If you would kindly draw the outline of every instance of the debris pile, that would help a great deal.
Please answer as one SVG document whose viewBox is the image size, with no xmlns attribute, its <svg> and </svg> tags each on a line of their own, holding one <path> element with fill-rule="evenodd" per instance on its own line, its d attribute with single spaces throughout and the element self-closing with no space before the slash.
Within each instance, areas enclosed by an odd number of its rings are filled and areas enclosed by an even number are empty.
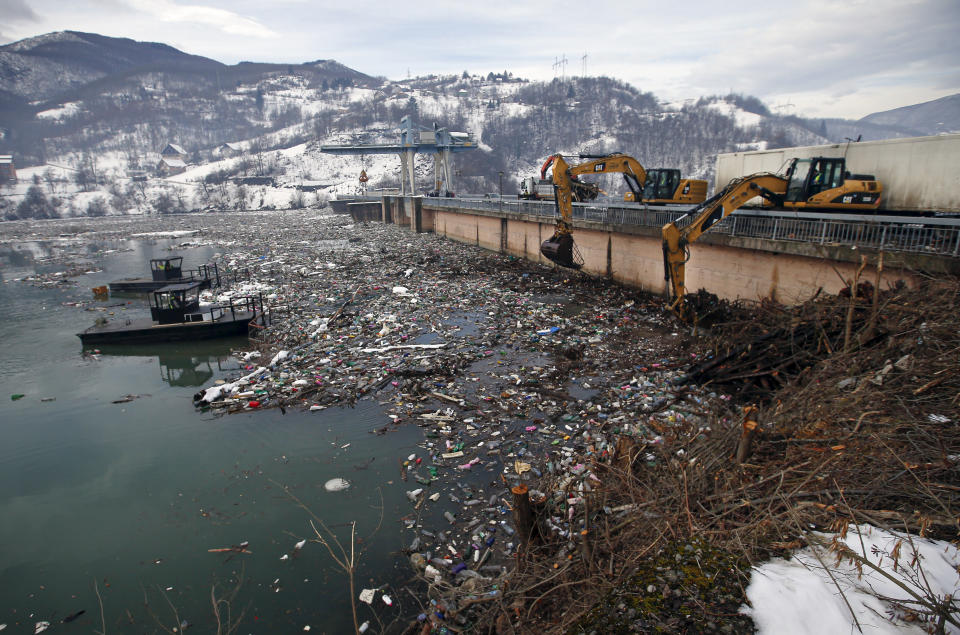
<svg viewBox="0 0 960 635">
<path fill-rule="evenodd" d="M 800 548 L 809 540 L 809 530 L 834 530 L 861 523 L 956 541 L 960 506 L 960 433 L 956 418 L 960 381 L 956 373 L 960 340 L 955 324 L 960 285 L 956 280 L 939 280 L 911 289 L 899 286 L 881 291 L 815 299 L 796 307 L 751 306 L 736 322 L 719 327 L 703 341 L 718 347 L 702 352 L 708 363 L 693 363 L 700 392 L 715 384 L 757 400 L 725 423 L 722 409 L 714 410 L 712 425 L 701 427 L 670 419 L 659 438 L 619 436 L 610 456 L 592 455 L 586 466 L 597 481 L 576 492 L 578 532 L 537 532 L 508 579 L 499 581 L 503 596 L 470 614 L 472 622 L 508 629 L 590 632 L 742 632 L 742 617 L 722 608 L 743 603 L 750 563 Z M 743 376 L 763 370 L 763 364 L 778 365 L 779 379 L 765 386 Z M 550 529 L 558 509 L 546 507 L 535 515 Z M 444 606 L 463 606 L 466 596 L 446 590 Z M 557 483 L 546 476 L 537 486 L 549 493 Z M 823 324 L 813 336 L 803 337 L 812 322 Z M 936 622 L 941 616 L 930 614 L 916 618 Z M 592 589 L 606 589 L 599 604 Z"/>
</svg>

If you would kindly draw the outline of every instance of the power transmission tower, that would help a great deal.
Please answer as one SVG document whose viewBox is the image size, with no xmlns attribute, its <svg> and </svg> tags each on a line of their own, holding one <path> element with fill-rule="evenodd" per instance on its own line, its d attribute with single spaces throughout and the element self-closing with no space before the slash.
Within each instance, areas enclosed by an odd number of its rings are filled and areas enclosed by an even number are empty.
<svg viewBox="0 0 960 635">
<path fill-rule="evenodd" d="M 564 53 L 561 58 L 555 57 L 555 61 L 552 66 L 554 70 L 554 77 L 556 77 L 559 68 L 561 75 L 560 74 L 561 82 L 565 81 L 566 66 L 568 61 Z"/>
</svg>

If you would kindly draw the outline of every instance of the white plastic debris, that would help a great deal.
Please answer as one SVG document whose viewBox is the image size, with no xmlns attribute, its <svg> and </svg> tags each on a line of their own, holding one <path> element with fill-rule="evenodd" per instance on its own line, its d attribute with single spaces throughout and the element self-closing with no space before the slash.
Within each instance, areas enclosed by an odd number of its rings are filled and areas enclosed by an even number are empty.
<svg viewBox="0 0 960 635">
<path fill-rule="evenodd" d="M 266 371 L 266 367 L 258 367 L 257 369 L 245 376 L 232 383 L 227 383 L 209 388 L 204 391 L 201 401 L 208 403 L 216 401 L 222 397 L 228 396 L 238 391 L 240 387 L 248 384 L 252 378 Z"/>
<path fill-rule="evenodd" d="M 392 598 L 388 595 L 384 594 L 382 597 L 383 602 L 388 606 L 392 606 L 393 602 Z"/>
<path fill-rule="evenodd" d="M 371 604 L 375 598 L 376 590 L 374 589 L 362 589 L 359 595 L 359 599 L 367 604 Z"/>
<path fill-rule="evenodd" d="M 289 351 L 285 350 L 281 350 L 274 356 L 269 365 L 274 366 L 280 361 L 286 359 L 289 355 Z"/>
<path fill-rule="evenodd" d="M 35 625 L 34 635 L 41 633 L 48 629 L 50 625 L 50 623 L 46 621 L 38 621 Z"/>
<path fill-rule="evenodd" d="M 345 490 L 350 487 L 350 483 L 345 479 L 337 477 L 339 478 L 334 478 L 327 481 L 324 486 L 325 490 L 329 492 L 337 492 Z"/>
<path fill-rule="evenodd" d="M 295 550 L 299 550 L 303 548 L 306 544 L 306 540 L 305 539 L 298 542 L 294 545 Z"/>
<path fill-rule="evenodd" d="M 289 555 L 288 554 L 284 554 L 280 559 L 281 561 L 285 561 L 289 559 Z"/>
</svg>

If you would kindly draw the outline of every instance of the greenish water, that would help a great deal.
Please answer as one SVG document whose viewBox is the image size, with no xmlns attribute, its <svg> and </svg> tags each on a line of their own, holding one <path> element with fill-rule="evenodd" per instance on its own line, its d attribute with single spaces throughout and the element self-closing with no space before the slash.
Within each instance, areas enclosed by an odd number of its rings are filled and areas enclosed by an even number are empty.
<svg viewBox="0 0 960 635">
<path fill-rule="evenodd" d="M 402 613 L 418 612 L 409 595 L 397 592 L 408 576 L 399 547 L 409 541 L 397 519 L 409 511 L 397 460 L 415 451 L 423 436 L 417 426 L 404 426 L 382 437 L 370 433 L 388 421 L 377 401 L 363 401 L 355 408 L 316 412 L 268 411 L 215 418 L 193 409 L 192 394 L 238 368 L 228 354 L 244 340 L 114 350 L 86 357 L 75 334 L 106 313 L 147 315 L 146 302 L 133 297 L 93 303 L 90 288 L 118 278 L 146 275 L 149 258 L 170 255 L 170 241 L 101 243 L 32 243 L 0 248 L 0 309 L 5 328 L 0 376 L 0 620 L 8 633 L 32 633 L 36 622 L 49 621 L 57 631 L 90 632 L 101 629 L 99 590 L 108 634 L 165 632 L 184 619 L 198 632 L 217 632 L 209 598 L 214 584 L 220 596 L 241 582 L 231 607 L 234 619 L 244 610 L 241 633 L 313 632 L 343 633 L 352 630 L 346 577 L 321 544 L 311 542 L 297 554 L 293 543 L 312 536 L 308 514 L 285 496 L 278 483 L 286 486 L 349 545 L 349 522 L 356 521 L 362 549 L 356 589 L 385 585 L 399 602 L 390 608 L 378 601 L 373 607 L 385 625 Z M 64 269 L 64 262 L 85 263 L 103 270 L 76 278 L 77 286 L 41 288 L 12 279 Z M 215 249 L 202 247 L 177 251 L 188 269 L 206 262 Z M 346 492 L 327 493 L 322 485 L 332 477 L 344 477 L 353 484 Z M 248 541 L 250 554 L 208 552 Z M 360 621 L 371 620 L 371 632 L 381 630 L 369 607 L 360 604 Z M 56 624 L 81 609 L 86 612 L 70 624 Z"/>
</svg>

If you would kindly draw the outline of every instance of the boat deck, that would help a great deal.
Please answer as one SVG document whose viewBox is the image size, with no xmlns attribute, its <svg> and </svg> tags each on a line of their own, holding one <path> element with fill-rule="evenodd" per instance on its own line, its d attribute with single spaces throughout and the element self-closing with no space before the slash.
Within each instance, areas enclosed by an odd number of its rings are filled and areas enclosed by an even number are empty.
<svg viewBox="0 0 960 635">
<path fill-rule="evenodd" d="M 197 282 L 201 282 L 203 290 L 211 287 L 211 280 L 208 278 L 187 277 L 168 280 L 154 280 L 150 278 L 126 278 L 113 281 L 108 284 L 111 293 L 147 293 L 158 289 L 170 284 Z"/>
<path fill-rule="evenodd" d="M 157 324 L 148 318 L 112 320 L 104 324 L 95 325 L 78 334 L 83 344 L 136 343 L 178 341 L 206 339 L 222 337 L 230 335 L 246 335 L 249 324 L 257 315 L 252 311 L 237 311 L 232 313 L 227 312 L 215 320 L 204 319 L 197 313 L 197 320 L 166 324 Z"/>
</svg>

